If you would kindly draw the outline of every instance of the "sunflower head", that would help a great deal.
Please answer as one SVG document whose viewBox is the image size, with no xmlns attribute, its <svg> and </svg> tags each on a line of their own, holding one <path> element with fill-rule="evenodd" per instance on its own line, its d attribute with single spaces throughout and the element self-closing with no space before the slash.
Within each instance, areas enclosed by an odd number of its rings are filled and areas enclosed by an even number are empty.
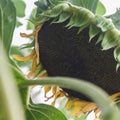
<svg viewBox="0 0 120 120">
<path fill-rule="evenodd" d="M 21 37 L 27 37 L 34 36 L 34 44 L 32 52 L 28 56 L 24 57 L 19 56 L 15 55 L 13 57 L 17 60 L 21 61 L 25 61 L 32 60 L 32 66 L 27 76 L 37 79 L 42 77 L 53 76 L 64 76 L 78 78 L 86 80 L 99 86 L 109 93 L 114 101 L 120 97 L 120 91 L 119 87 L 120 79 L 119 69 L 117 74 L 115 70 L 116 69 L 116 65 L 119 61 L 120 57 L 117 51 L 120 49 L 119 44 L 120 33 L 115 27 L 113 23 L 108 19 L 102 16 L 94 14 L 94 11 L 91 11 L 85 7 L 75 5 L 75 2 L 69 2 L 65 0 L 58 1 L 50 1 L 52 0 L 44 2 L 37 2 L 36 4 L 38 5 L 36 18 L 31 20 L 35 24 L 35 28 L 33 33 L 29 34 L 21 33 Z M 72 90 L 66 89 L 59 89 L 55 86 L 45 86 L 44 88 L 46 101 L 52 98 L 55 98 L 51 105 L 54 105 L 57 99 L 64 96 L 68 97 L 68 102 L 66 103 L 66 107 L 69 111 L 73 106 L 74 107 L 69 115 L 73 116 L 79 116 L 82 114 L 87 113 L 94 110 L 97 116 L 100 112 L 99 108 L 87 97 Z M 48 97 L 47 94 L 50 91 L 52 91 L 52 95 Z M 114 51 L 115 61 L 113 55 L 113 53 Z M 41 12 L 41 8 L 43 9 Z M 117 94 L 113 94 L 117 92 Z"/>
</svg>

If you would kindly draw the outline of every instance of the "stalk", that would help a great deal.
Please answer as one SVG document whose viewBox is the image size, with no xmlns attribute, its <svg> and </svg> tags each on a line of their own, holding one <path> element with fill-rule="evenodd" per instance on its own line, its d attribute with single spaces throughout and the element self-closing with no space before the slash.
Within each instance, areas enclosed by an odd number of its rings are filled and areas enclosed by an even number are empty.
<svg viewBox="0 0 120 120">
<path fill-rule="evenodd" d="M 18 85 L 20 86 L 18 87 L 27 87 L 31 85 L 58 85 L 58 86 L 74 90 L 81 93 L 85 95 L 95 102 L 102 111 L 103 120 L 119 120 L 120 116 L 119 112 L 120 112 L 119 110 L 118 112 L 117 110 L 113 104 L 111 104 L 111 100 L 109 98 L 107 93 L 100 88 L 88 82 L 86 82 L 82 80 L 73 78 L 61 77 L 49 77 L 47 78 L 43 78 L 40 80 L 26 80 Z"/>
</svg>

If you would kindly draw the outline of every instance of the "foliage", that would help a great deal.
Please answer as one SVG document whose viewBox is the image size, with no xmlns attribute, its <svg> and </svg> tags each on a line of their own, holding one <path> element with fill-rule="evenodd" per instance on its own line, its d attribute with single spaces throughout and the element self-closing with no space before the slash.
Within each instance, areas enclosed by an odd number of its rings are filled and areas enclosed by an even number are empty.
<svg viewBox="0 0 120 120">
<path fill-rule="evenodd" d="M 8 54 L 9 54 L 9 50 L 11 45 L 12 38 L 11 40 L 15 26 L 16 17 L 16 13 L 15 8 L 11 1 L 9 0 L 0 0 L 0 39 L 1 39 L 7 53 Z M 9 27 L 9 32 L 8 30 Z"/>
<path fill-rule="evenodd" d="M 24 17 L 25 15 L 25 11 L 26 5 L 23 0 L 12 0 L 15 6 L 16 10 L 16 18 L 17 16 L 16 25 L 18 27 L 22 25 L 22 24 L 18 18 Z"/>
<path fill-rule="evenodd" d="M 30 120 L 30 119 L 33 120 L 55 120 L 53 119 L 60 120 L 68 120 L 65 118 L 66 117 L 62 115 L 60 111 L 51 106 L 43 104 L 36 104 L 38 105 L 34 104 L 30 104 L 27 109 L 26 114 L 27 112 L 27 119 Z"/>
<path fill-rule="evenodd" d="M 16 16 L 20 17 L 24 17 L 25 3 L 20 0 L 13 0 L 13 2 L 10 0 L 0 0 L 0 66 L 4 69 L 0 69 L 0 96 L 2 103 L 0 101 L 0 119 L 11 120 L 23 120 L 27 119 L 32 120 L 67 120 L 63 113 L 58 110 L 54 107 L 48 105 L 40 104 L 34 105 L 36 104 L 31 103 L 30 99 L 30 95 L 29 86 L 34 85 L 57 85 L 75 90 L 84 94 L 93 100 L 100 107 L 103 112 L 103 120 L 118 120 L 120 117 L 119 112 L 115 107 L 117 106 L 112 106 L 107 94 L 102 90 L 94 85 L 83 81 L 84 80 L 79 80 L 71 78 L 63 78 L 59 77 L 49 78 L 45 78 L 42 80 L 28 80 L 13 64 L 9 63 L 6 57 L 7 52 L 7 57 L 9 57 L 9 53 L 11 46 L 12 36 L 14 31 L 16 20 Z M 69 23 L 66 26 L 69 28 L 74 27 L 78 27 L 80 28 L 78 32 L 82 31 L 86 27 L 90 26 L 89 35 L 90 33 L 90 40 L 97 35 L 100 34 L 99 38 L 97 43 L 101 42 L 101 45 L 104 51 L 105 50 L 115 47 L 114 56 L 116 60 L 120 63 L 120 50 L 119 41 L 120 33 L 115 27 L 117 22 L 114 27 L 113 23 L 106 18 L 99 15 L 95 15 L 96 9 L 99 11 L 99 7 L 103 9 L 103 5 L 100 3 L 98 4 L 98 0 L 92 0 L 92 2 L 87 0 L 79 0 L 81 1 L 75 0 L 60 0 L 39 0 L 36 3 L 37 7 L 38 5 L 36 20 L 32 22 L 37 26 L 52 18 L 54 23 L 60 23 L 70 19 Z M 101 12 L 97 12 L 104 15 L 105 9 Z M 88 94 L 90 90 L 92 94 Z M 94 91 L 97 91 L 95 96 Z M 25 115 L 23 114 L 25 110 Z M 84 117 L 80 119 L 84 119 Z M 17 15 L 16 13 L 17 10 Z M 97 6 L 98 5 L 98 9 Z"/>
</svg>

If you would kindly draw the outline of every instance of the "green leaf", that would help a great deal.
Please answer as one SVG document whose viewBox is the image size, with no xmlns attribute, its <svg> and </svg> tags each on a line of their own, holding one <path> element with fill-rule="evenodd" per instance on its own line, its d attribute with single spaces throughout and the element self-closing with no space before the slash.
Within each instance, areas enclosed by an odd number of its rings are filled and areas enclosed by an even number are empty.
<svg viewBox="0 0 120 120">
<path fill-rule="evenodd" d="M 24 17 L 25 15 L 25 11 L 26 5 L 23 0 L 12 0 L 14 3 L 16 9 L 16 13 L 18 17 Z"/>
<path fill-rule="evenodd" d="M 49 105 L 41 104 L 30 104 L 27 109 L 26 111 L 26 115 L 28 120 L 67 120 L 65 116 L 64 116 L 62 112 L 61 112 L 57 109 L 56 108 Z"/>
<path fill-rule="evenodd" d="M 118 30 L 120 30 L 120 9 L 117 9 L 117 10 L 114 14 L 109 16 L 108 18 L 111 18 L 113 22 L 113 23 Z"/>
<path fill-rule="evenodd" d="M 15 27 L 16 19 L 16 14 L 15 10 L 16 11 L 14 6 L 12 2 L 10 1 L 12 0 L 0 0 L 0 39 L 2 40 L 3 46 L 4 46 L 7 53 L 8 55 L 9 53 L 9 51 L 12 39 L 13 33 Z"/>
<path fill-rule="evenodd" d="M 106 9 L 104 5 L 99 1 L 97 6 L 96 13 L 96 14 L 100 15 L 104 15 L 106 13 Z"/>
<path fill-rule="evenodd" d="M 66 0 L 69 2 L 73 4 L 74 5 L 83 7 L 88 9 L 94 13 L 96 12 L 97 4 L 98 4 L 98 0 Z"/>
</svg>

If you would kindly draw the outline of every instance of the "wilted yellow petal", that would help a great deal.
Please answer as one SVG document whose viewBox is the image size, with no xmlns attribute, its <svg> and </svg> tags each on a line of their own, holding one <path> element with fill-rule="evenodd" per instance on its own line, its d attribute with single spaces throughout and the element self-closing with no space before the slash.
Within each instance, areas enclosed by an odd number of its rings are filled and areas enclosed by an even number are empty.
<svg viewBox="0 0 120 120">
<path fill-rule="evenodd" d="M 37 64 L 36 55 L 33 60 L 32 67 L 31 71 L 34 72 L 35 71 L 37 67 Z"/>
<path fill-rule="evenodd" d="M 51 86 L 46 86 L 44 87 L 45 95 L 43 95 L 47 98 L 46 94 L 51 90 Z"/>
<path fill-rule="evenodd" d="M 35 55 L 35 51 L 31 51 L 33 52 L 29 55 L 24 57 L 17 55 L 13 55 L 13 58 L 18 61 L 27 61 L 33 59 L 34 55 Z"/>
<path fill-rule="evenodd" d="M 52 92 L 54 95 L 57 91 L 57 88 L 58 87 L 54 86 L 52 88 Z"/>
<path fill-rule="evenodd" d="M 56 100 L 57 98 L 65 96 L 65 95 L 62 91 L 58 91 L 57 93 L 56 91 L 55 98 Z"/>
<path fill-rule="evenodd" d="M 55 96 L 54 100 L 51 105 L 53 105 L 54 106 L 57 99 L 66 95 L 63 93 L 65 92 L 59 91 L 55 93 L 54 98 Z"/>
<path fill-rule="evenodd" d="M 20 36 L 23 37 L 27 37 L 34 36 L 34 32 L 29 34 L 24 33 L 20 33 Z"/>
<path fill-rule="evenodd" d="M 83 107 L 87 104 L 89 103 L 85 101 L 83 101 L 78 100 L 74 102 L 75 107 L 76 106 Z"/>
<path fill-rule="evenodd" d="M 117 100 L 118 97 L 120 97 L 120 92 L 119 92 L 117 93 L 116 93 L 110 96 L 110 99 L 114 101 Z"/>
<path fill-rule="evenodd" d="M 34 73 L 37 67 L 37 65 L 36 56 L 35 56 L 32 63 L 32 68 L 28 74 L 28 77 L 32 77 L 32 76 Z"/>
<path fill-rule="evenodd" d="M 42 78 L 47 77 L 48 76 L 47 72 L 40 77 Z"/>
<path fill-rule="evenodd" d="M 39 56 L 40 56 L 39 53 L 39 48 L 38 37 L 38 33 L 40 30 L 42 26 L 43 25 L 36 27 L 35 32 L 34 30 L 35 42 L 35 47 L 34 45 L 37 57 L 37 62 L 38 64 L 40 60 L 38 59 L 40 59 Z"/>
<path fill-rule="evenodd" d="M 66 109 L 68 109 L 69 110 L 73 105 L 76 100 L 75 99 L 72 99 L 68 100 L 68 101 L 66 105 Z"/>
<path fill-rule="evenodd" d="M 79 106 L 75 106 L 71 113 L 70 112 L 70 116 L 75 116 L 79 111 L 80 113 L 81 108 Z"/>
<path fill-rule="evenodd" d="M 89 103 L 82 108 L 82 110 L 84 113 L 89 112 L 93 110 L 97 109 L 97 108 L 96 104 L 91 102 L 92 103 Z"/>
</svg>

